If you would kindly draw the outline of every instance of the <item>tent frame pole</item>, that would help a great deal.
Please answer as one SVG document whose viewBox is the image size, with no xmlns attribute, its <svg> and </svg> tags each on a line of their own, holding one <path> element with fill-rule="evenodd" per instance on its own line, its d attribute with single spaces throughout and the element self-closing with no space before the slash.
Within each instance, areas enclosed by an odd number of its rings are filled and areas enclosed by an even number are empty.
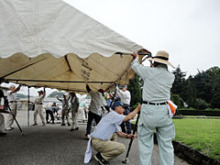
<svg viewBox="0 0 220 165">
<path fill-rule="evenodd" d="M 29 127 L 29 121 L 30 115 L 29 111 L 30 99 L 30 87 L 28 85 L 28 104 L 27 108 L 28 106 L 27 111 L 28 112 L 27 119 L 27 124 Z"/>
<path fill-rule="evenodd" d="M 37 80 L 23 79 L 5 79 L 5 81 L 16 81 L 14 82 L 19 83 L 19 81 L 22 82 L 22 81 L 25 82 L 46 82 L 51 83 L 49 82 L 54 83 L 114 83 L 114 81 L 86 81 L 88 82 L 82 81 L 70 81 L 56 80 Z"/>
</svg>

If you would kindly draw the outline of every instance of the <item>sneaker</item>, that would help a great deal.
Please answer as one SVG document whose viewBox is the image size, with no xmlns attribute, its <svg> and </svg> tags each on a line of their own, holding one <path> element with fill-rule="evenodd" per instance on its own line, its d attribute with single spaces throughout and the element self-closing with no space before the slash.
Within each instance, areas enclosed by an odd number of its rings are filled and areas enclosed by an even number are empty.
<svg viewBox="0 0 220 165">
<path fill-rule="evenodd" d="M 32 126 L 36 126 L 37 124 L 38 123 L 34 123 L 33 125 L 32 123 Z"/>
<path fill-rule="evenodd" d="M 110 165 L 109 161 L 107 161 L 103 158 L 99 152 L 95 155 L 94 156 L 95 160 L 98 162 L 100 163 L 98 164 L 105 165 Z"/>
<path fill-rule="evenodd" d="M 89 140 L 91 137 L 89 134 L 85 134 L 86 138 Z"/>
<path fill-rule="evenodd" d="M 8 134 L 7 133 L 1 132 L 0 131 L 0 136 L 4 136 Z"/>
<path fill-rule="evenodd" d="M 10 131 L 14 129 L 13 127 L 9 127 L 4 130 Z"/>
</svg>

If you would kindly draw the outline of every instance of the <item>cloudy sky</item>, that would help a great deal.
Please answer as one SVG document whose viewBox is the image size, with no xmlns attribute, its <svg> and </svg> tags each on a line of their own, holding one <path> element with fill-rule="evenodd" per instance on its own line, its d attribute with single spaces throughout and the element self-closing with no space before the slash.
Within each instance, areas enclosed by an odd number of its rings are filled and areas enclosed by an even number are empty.
<svg viewBox="0 0 220 165">
<path fill-rule="evenodd" d="M 220 66 L 220 58 L 218 58 L 218 54 L 220 54 L 220 0 L 63 0 L 95 19 L 122 35 L 151 51 L 154 55 L 159 50 L 166 50 L 170 55 L 170 61 L 176 66 L 180 65 L 180 68 L 189 75 L 195 75 L 199 71 L 206 70 L 214 66 Z"/>
</svg>

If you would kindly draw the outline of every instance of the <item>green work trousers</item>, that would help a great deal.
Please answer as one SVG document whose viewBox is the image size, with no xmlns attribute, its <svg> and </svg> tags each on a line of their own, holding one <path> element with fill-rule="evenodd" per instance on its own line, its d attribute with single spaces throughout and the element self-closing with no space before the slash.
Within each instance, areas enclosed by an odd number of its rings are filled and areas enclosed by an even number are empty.
<svg viewBox="0 0 220 165">
<path fill-rule="evenodd" d="M 140 157 L 140 165 L 151 165 L 152 149 L 153 151 L 154 141 L 154 131 L 156 130 L 157 139 L 158 143 L 160 159 L 160 165 L 173 165 L 174 163 L 174 151 L 172 143 L 172 140 L 175 136 L 175 130 L 172 118 L 169 117 L 168 109 L 167 105 L 155 105 L 143 104 L 141 110 L 140 119 L 138 125 L 138 141 Z"/>
</svg>

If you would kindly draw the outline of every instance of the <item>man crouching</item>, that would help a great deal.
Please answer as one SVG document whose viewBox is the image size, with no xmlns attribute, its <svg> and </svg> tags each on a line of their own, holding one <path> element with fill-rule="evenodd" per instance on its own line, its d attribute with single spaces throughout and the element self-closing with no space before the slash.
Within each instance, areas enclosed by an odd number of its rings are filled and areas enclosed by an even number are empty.
<svg viewBox="0 0 220 165">
<path fill-rule="evenodd" d="M 117 135 L 124 138 L 128 138 L 129 139 L 134 138 L 134 135 L 130 134 L 129 135 L 122 132 L 121 133 L 120 125 L 123 121 L 127 121 L 131 119 L 140 111 L 141 107 L 140 105 L 133 111 L 126 116 L 122 115 L 125 110 L 123 107 L 123 102 L 122 104 L 119 100 L 112 105 L 112 109 L 115 111 L 111 111 L 104 117 L 103 117 L 95 129 L 90 135 L 90 139 L 88 143 L 88 144 L 84 161 L 84 163 L 88 163 L 90 161 L 91 157 L 91 145 L 98 153 L 93 157 L 102 165 L 109 165 L 109 160 L 110 160 L 116 157 L 121 154 L 125 151 L 125 145 L 116 141 L 117 139 Z"/>
</svg>

